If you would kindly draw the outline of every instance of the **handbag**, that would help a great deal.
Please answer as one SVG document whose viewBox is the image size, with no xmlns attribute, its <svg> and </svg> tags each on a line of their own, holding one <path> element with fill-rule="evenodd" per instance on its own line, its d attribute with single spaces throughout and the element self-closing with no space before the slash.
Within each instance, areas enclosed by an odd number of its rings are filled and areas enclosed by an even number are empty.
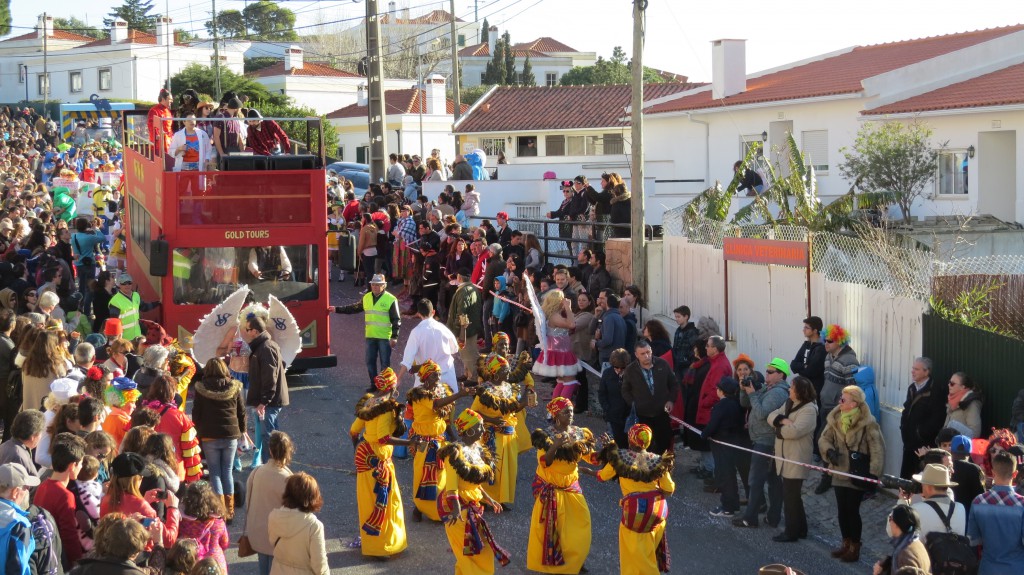
<svg viewBox="0 0 1024 575">
<path fill-rule="evenodd" d="M 871 462 L 870 452 L 851 450 L 849 454 L 849 474 L 872 479 L 878 479 L 870 473 Z M 877 483 L 860 479 L 850 479 L 853 486 L 863 490 L 872 491 L 877 487 Z"/>
</svg>

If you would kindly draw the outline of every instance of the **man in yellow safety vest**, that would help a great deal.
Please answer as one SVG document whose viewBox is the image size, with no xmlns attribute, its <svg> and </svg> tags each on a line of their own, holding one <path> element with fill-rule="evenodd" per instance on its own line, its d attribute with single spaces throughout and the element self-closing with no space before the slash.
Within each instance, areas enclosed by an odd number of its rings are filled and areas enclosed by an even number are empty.
<svg viewBox="0 0 1024 575">
<path fill-rule="evenodd" d="M 140 313 L 147 311 L 161 305 L 159 301 L 147 303 L 142 301 L 139 293 L 134 290 L 134 283 L 132 277 L 126 273 L 121 273 L 116 280 L 117 289 L 109 304 L 109 318 L 120 318 L 123 331 L 122 338 L 131 341 L 142 335 L 140 323 Z"/>
<path fill-rule="evenodd" d="M 373 378 L 390 365 L 391 350 L 397 345 L 401 319 L 397 298 L 386 290 L 386 280 L 382 274 L 375 274 L 370 281 L 370 289 L 359 302 L 346 306 L 330 306 L 329 310 L 342 314 L 353 314 L 365 311 L 366 364 L 372 386 Z"/>
</svg>

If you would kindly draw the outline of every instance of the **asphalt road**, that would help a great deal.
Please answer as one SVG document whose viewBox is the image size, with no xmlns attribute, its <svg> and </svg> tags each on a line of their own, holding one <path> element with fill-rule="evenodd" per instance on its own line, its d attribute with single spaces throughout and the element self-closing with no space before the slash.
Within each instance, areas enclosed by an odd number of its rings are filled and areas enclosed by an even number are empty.
<svg viewBox="0 0 1024 575">
<path fill-rule="evenodd" d="M 384 562 L 363 558 L 358 550 L 348 546 L 357 534 L 353 452 L 347 433 L 353 418 L 354 404 L 368 383 L 363 360 L 362 316 L 332 316 L 332 348 L 338 356 L 339 367 L 289 378 L 291 405 L 282 411 L 280 427 L 294 438 L 297 448 L 292 470 L 310 472 L 319 482 L 326 502 L 318 517 L 324 522 L 331 573 L 362 574 L 393 573 L 453 573 L 455 564 L 441 524 L 411 522 L 411 460 L 395 462 L 406 512 L 409 547 L 403 554 Z M 674 573 L 754 574 L 765 564 L 783 563 L 808 573 L 866 573 L 875 558 L 864 558 L 860 564 L 844 565 L 829 557 L 826 542 L 812 538 L 797 543 L 781 544 L 770 541 L 777 531 L 771 528 L 739 529 L 732 526 L 730 520 L 710 517 L 707 512 L 718 504 L 718 496 L 704 493 L 700 481 L 685 471 L 694 459 L 688 452 L 680 454 L 674 476 L 678 489 L 671 499 L 667 531 Z M 618 573 L 617 530 L 620 492 L 617 484 L 601 484 L 589 476 L 580 479 L 590 507 L 592 524 L 592 545 L 586 565 L 592 575 Z M 513 561 L 498 573 L 524 574 L 530 514 L 533 502 L 529 487 L 536 467 L 535 451 L 520 455 L 518 488 L 513 512 L 487 516 L 498 542 L 509 551 Z M 244 511 L 239 511 L 231 529 L 232 547 L 228 551 L 229 570 L 233 575 L 257 574 L 255 556 L 240 560 L 235 553 L 237 540 L 244 527 Z M 344 284 L 332 283 L 332 304 L 349 304 L 359 296 L 350 279 Z M 397 368 L 406 336 L 416 319 L 404 321 L 400 342 L 391 359 Z M 604 428 L 599 420 L 582 415 L 575 422 L 599 432 Z M 542 426 L 543 408 L 537 407 L 529 417 L 530 428 Z M 550 389 L 538 383 L 542 403 Z"/>
</svg>

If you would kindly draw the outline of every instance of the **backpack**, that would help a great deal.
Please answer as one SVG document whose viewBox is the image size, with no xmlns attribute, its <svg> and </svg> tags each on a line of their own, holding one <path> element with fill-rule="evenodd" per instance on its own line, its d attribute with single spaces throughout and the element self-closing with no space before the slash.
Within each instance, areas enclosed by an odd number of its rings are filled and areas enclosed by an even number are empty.
<svg viewBox="0 0 1024 575">
<path fill-rule="evenodd" d="M 4 527 L 0 529 L 0 565 L 6 566 L 9 560 L 8 553 L 13 548 L 18 555 L 17 564 L 21 566 L 21 572 L 12 575 L 30 575 L 31 571 L 29 564 L 31 556 L 36 547 L 35 539 L 30 537 L 27 544 L 22 547 L 11 545 L 11 540 L 14 536 L 14 530 L 19 528 L 24 529 L 32 529 L 33 525 L 20 509 L 15 509 L 14 518 Z"/>
<path fill-rule="evenodd" d="M 16 401 L 20 403 L 22 399 L 23 387 L 22 370 L 19 368 L 15 368 L 10 371 L 4 392 L 8 401 Z"/>
<path fill-rule="evenodd" d="M 55 524 L 52 516 L 48 516 L 48 512 L 37 506 L 33 505 L 29 507 L 29 520 L 33 538 L 33 549 L 29 552 L 30 555 L 36 551 L 45 551 L 45 571 L 39 570 L 40 564 L 35 564 L 36 570 L 40 575 L 53 575 L 61 571 L 62 563 L 61 553 L 55 547 L 55 540 L 59 542 L 59 537 L 55 529 Z"/>
<path fill-rule="evenodd" d="M 936 532 L 929 533 L 926 538 L 925 545 L 931 562 L 933 575 L 974 575 L 978 573 L 979 564 L 975 550 L 970 545 L 970 540 L 966 537 L 952 532 L 950 521 L 955 510 L 956 502 L 951 502 L 948 513 L 943 513 L 938 504 L 932 501 L 925 501 L 938 515 L 946 529 L 946 533 Z"/>
</svg>

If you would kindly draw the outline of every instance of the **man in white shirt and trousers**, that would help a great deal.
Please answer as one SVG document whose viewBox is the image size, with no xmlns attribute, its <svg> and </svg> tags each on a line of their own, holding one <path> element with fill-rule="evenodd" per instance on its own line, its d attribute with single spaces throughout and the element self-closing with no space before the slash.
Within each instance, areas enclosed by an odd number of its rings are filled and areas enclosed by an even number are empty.
<svg viewBox="0 0 1024 575">
<path fill-rule="evenodd" d="M 434 309 L 430 299 L 421 299 L 416 305 L 416 315 L 421 321 L 409 334 L 397 376 L 400 383 L 403 376 L 410 371 L 413 365 L 421 365 L 431 359 L 441 367 L 440 381 L 448 385 L 455 394 L 459 389 L 455 368 L 454 358 L 460 350 L 457 338 L 445 324 L 434 319 Z M 405 419 L 407 429 L 411 428 L 411 408 L 406 410 Z M 400 451 L 406 451 L 405 447 L 395 447 L 396 457 L 403 457 Z M 421 385 L 418 374 L 414 374 L 414 387 Z"/>
</svg>

